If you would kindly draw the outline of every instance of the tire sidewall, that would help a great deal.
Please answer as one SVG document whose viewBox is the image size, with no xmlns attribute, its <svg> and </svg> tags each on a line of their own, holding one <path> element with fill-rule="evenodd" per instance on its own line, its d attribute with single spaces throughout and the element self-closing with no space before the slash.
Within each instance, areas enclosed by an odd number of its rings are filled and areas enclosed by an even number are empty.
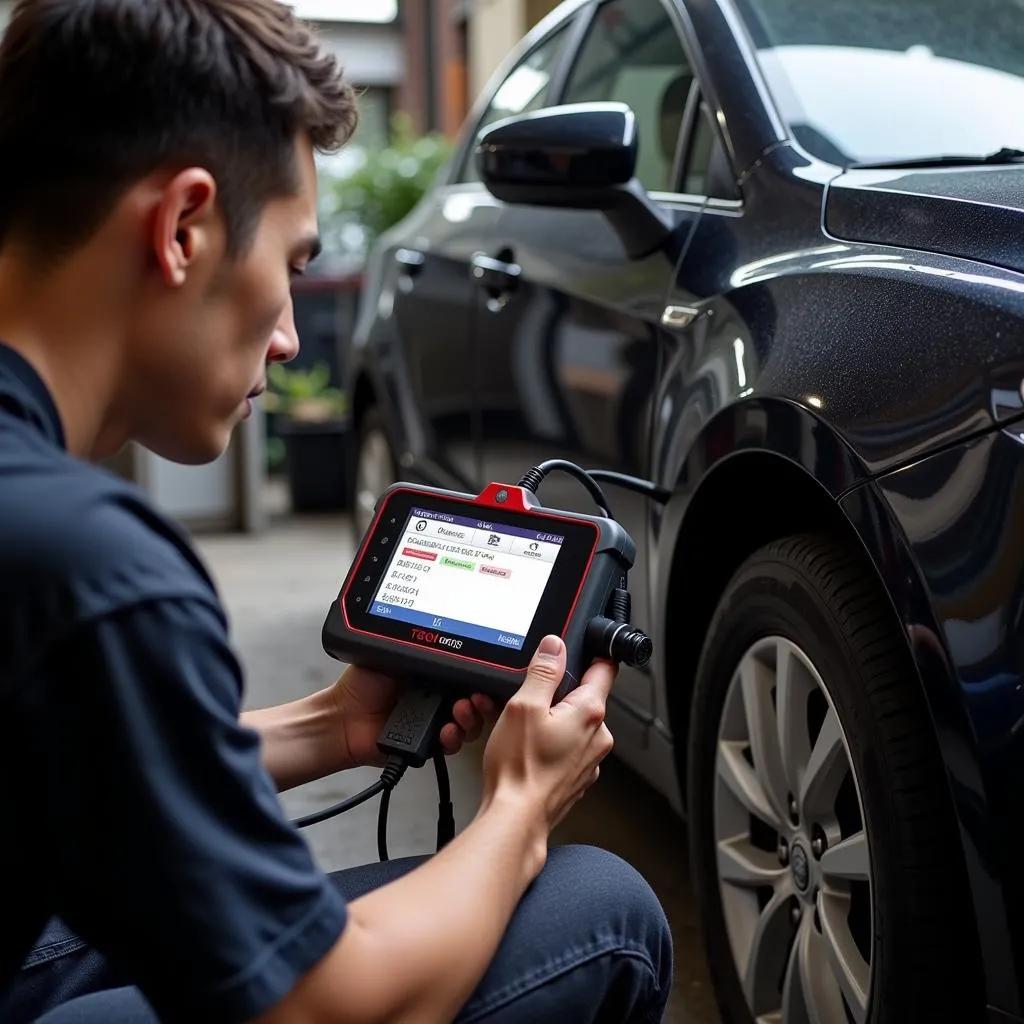
<svg viewBox="0 0 1024 1024">
<path fill-rule="evenodd" d="M 358 506 L 360 477 L 366 446 L 371 435 L 378 434 L 384 441 L 389 455 L 391 483 L 394 483 L 397 476 L 397 465 L 394 446 L 385 427 L 378 408 L 374 406 L 367 410 L 359 422 L 355 453 L 352 464 L 353 482 L 352 488 L 353 500 L 353 511 L 356 518 L 355 524 L 357 534 L 366 524 L 360 524 L 358 518 L 361 514 Z M 375 497 L 379 500 L 380 494 Z"/>
<path fill-rule="evenodd" d="M 870 752 L 879 750 L 875 718 L 868 703 L 854 650 L 821 594 L 801 572 L 786 561 L 759 558 L 742 568 L 728 587 L 712 621 L 699 664 L 692 705 L 687 768 L 690 850 L 699 913 L 716 990 L 721 998 L 724 1024 L 752 1024 L 731 950 L 719 892 L 713 817 L 717 739 L 727 689 L 742 656 L 760 639 L 780 635 L 803 650 L 824 681 L 843 728 L 860 792 L 871 857 L 873 917 L 873 980 L 869 1012 L 870 1021 L 884 1021 L 878 996 L 888 972 L 886 935 L 889 929 L 890 887 L 895 849 L 894 809 L 888 799 L 881 759 Z"/>
</svg>

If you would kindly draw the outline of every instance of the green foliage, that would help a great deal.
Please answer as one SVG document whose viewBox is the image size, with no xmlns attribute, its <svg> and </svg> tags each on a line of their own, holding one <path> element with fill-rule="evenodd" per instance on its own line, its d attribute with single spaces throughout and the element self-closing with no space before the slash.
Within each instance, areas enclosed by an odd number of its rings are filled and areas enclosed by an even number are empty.
<svg viewBox="0 0 1024 1024">
<path fill-rule="evenodd" d="M 347 401 L 343 393 L 330 385 L 330 368 L 321 361 L 308 370 L 287 367 L 281 364 L 271 364 L 268 370 L 269 390 L 265 400 L 268 411 L 276 412 L 291 418 L 309 421 L 323 421 L 343 417 L 347 410 Z"/>
<path fill-rule="evenodd" d="M 412 130 L 410 119 L 404 115 L 396 115 L 392 121 L 392 142 L 384 148 L 362 150 L 354 153 L 354 168 L 342 176 L 321 178 L 321 186 L 324 196 L 322 207 L 322 231 L 331 250 L 363 258 L 379 236 L 404 219 L 417 205 L 451 154 L 451 144 L 443 135 L 436 133 L 420 136 Z"/>
</svg>

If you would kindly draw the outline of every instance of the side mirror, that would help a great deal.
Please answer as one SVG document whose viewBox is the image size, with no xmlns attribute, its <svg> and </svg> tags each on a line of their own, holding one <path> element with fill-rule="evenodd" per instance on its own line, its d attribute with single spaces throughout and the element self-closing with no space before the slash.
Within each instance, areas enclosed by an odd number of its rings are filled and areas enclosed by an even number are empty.
<svg viewBox="0 0 1024 1024">
<path fill-rule="evenodd" d="M 498 121 L 481 134 L 476 147 L 476 158 L 482 182 L 495 197 L 504 203 L 601 211 L 607 215 L 632 259 L 649 255 L 664 244 L 673 226 L 635 177 L 638 152 L 638 132 L 635 115 L 628 106 L 616 103 L 587 103 L 548 108 Z"/>
</svg>

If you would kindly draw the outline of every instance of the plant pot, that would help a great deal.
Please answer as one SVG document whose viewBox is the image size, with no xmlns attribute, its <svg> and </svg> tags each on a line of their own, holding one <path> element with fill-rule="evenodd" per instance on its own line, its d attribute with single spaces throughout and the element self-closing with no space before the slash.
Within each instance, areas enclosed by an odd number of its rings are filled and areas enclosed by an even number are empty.
<svg viewBox="0 0 1024 1024">
<path fill-rule="evenodd" d="M 313 422 L 282 418 L 277 425 L 278 432 L 285 444 L 286 456 L 286 467 L 292 510 L 297 513 L 346 511 L 350 505 L 349 461 L 350 455 L 349 426 L 346 420 Z"/>
</svg>

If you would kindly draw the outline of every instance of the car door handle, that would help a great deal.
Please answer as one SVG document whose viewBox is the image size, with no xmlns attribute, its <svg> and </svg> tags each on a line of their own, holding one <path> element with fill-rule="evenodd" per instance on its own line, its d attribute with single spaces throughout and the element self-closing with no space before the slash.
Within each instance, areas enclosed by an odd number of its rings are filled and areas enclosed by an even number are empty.
<svg viewBox="0 0 1024 1024">
<path fill-rule="evenodd" d="M 521 274 L 521 269 L 517 264 L 506 262 L 482 255 L 478 255 L 473 258 L 471 266 L 471 276 L 484 289 L 501 293 L 512 291 L 517 287 Z"/>
<path fill-rule="evenodd" d="M 699 307 L 681 305 L 670 305 L 665 308 L 661 318 L 662 326 L 671 330 L 681 330 L 690 326 L 701 315 L 702 311 Z"/>
<path fill-rule="evenodd" d="M 402 268 L 403 272 L 411 276 L 416 276 L 424 267 L 426 260 L 425 254 L 421 252 L 404 248 L 400 248 L 395 252 L 394 257 L 395 262 Z"/>
</svg>

